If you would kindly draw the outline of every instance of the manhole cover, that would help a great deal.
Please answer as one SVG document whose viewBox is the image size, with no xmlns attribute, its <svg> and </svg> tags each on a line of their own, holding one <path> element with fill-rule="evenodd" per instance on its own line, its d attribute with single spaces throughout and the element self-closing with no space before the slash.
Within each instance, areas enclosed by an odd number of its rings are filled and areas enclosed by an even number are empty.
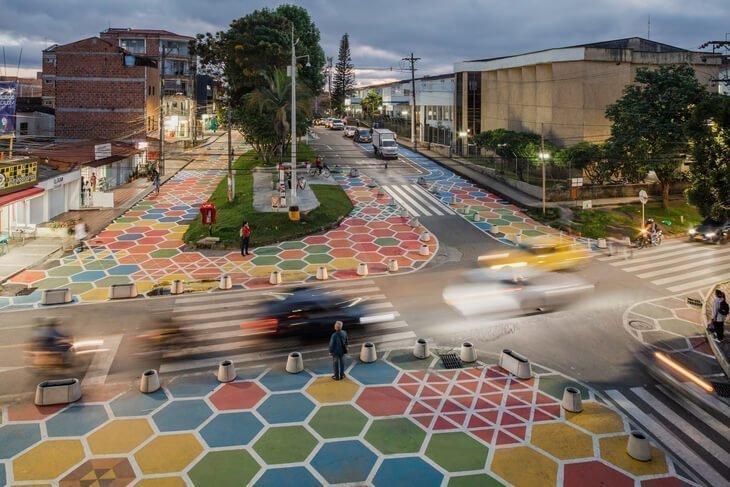
<svg viewBox="0 0 730 487">
<path fill-rule="evenodd" d="M 448 353 L 446 354 L 440 354 L 439 356 L 443 364 L 446 369 L 458 369 L 464 367 L 458 355 L 454 353 Z"/>
<path fill-rule="evenodd" d="M 638 320 L 632 320 L 628 322 L 629 326 L 636 330 L 640 331 L 644 331 L 653 330 L 655 327 L 651 324 L 644 321 Z"/>
</svg>

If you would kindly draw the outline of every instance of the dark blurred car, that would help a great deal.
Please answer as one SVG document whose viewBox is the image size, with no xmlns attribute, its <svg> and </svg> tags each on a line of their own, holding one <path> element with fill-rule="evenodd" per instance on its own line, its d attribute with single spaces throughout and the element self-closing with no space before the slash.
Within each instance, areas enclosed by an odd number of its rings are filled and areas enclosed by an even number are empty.
<svg viewBox="0 0 730 487">
<path fill-rule="evenodd" d="M 355 131 L 353 138 L 355 142 L 368 143 L 372 143 L 372 137 L 369 129 L 359 129 Z"/>
<path fill-rule="evenodd" d="M 689 230 L 689 237 L 691 241 L 703 241 L 703 242 L 720 244 L 721 243 L 727 243 L 730 237 L 730 221 L 722 222 L 714 221 L 710 219 L 706 219 L 701 224 L 694 228 Z"/>
</svg>

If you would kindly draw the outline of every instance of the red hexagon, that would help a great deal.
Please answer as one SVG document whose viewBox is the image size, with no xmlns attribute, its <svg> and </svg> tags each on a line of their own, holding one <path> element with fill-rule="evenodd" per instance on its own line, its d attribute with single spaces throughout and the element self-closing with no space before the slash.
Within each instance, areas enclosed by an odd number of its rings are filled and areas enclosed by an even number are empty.
<svg viewBox="0 0 730 487">
<path fill-rule="evenodd" d="M 137 243 L 141 245 L 155 245 L 162 242 L 164 240 L 160 237 L 145 237 L 138 240 L 137 239 Z"/>
<path fill-rule="evenodd" d="M 564 487 L 579 487 L 587 485 L 607 485 L 619 487 L 625 486 L 629 487 L 634 485 L 634 480 L 622 473 L 598 461 L 592 461 L 588 462 L 567 464 L 564 467 Z"/>
<path fill-rule="evenodd" d="M 394 236 L 395 232 L 391 230 L 382 228 L 377 228 L 379 229 L 372 230 L 371 233 L 374 237 L 389 237 Z"/>
<path fill-rule="evenodd" d="M 374 241 L 374 237 L 368 234 L 359 234 L 357 235 L 353 235 L 348 239 L 354 242 L 362 243 L 366 243 Z"/>
<path fill-rule="evenodd" d="M 375 252 L 361 252 L 357 257 L 360 261 L 368 263 L 381 263 L 383 260 L 383 256 Z M 372 268 L 369 270 L 373 270 Z"/>
<path fill-rule="evenodd" d="M 266 393 L 260 386 L 253 382 L 232 382 L 224 385 L 210 397 L 211 401 L 218 410 L 224 411 L 231 410 L 250 409 L 254 407 L 265 397 Z"/>
<path fill-rule="evenodd" d="M 376 245 L 372 243 L 357 243 L 352 246 L 353 249 L 360 252 L 373 252 L 378 250 L 379 246 Z"/>
<path fill-rule="evenodd" d="M 377 417 L 399 415 L 403 415 L 412 401 L 409 397 L 395 387 L 391 386 L 380 386 L 376 387 L 366 387 L 356 401 L 358 405 L 370 414 Z"/>
<path fill-rule="evenodd" d="M 395 257 L 400 256 L 405 254 L 405 250 L 402 249 L 398 247 L 394 247 L 390 246 L 388 247 L 382 247 L 377 251 L 381 254 L 385 256 L 391 257 Z"/>
</svg>

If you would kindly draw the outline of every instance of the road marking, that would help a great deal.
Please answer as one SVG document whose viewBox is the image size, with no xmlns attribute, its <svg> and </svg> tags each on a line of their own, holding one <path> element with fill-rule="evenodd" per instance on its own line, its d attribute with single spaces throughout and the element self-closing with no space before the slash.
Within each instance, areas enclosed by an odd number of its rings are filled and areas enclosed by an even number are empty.
<svg viewBox="0 0 730 487">
<path fill-rule="evenodd" d="M 114 360 L 124 335 L 113 335 L 104 337 L 102 345 L 103 349 L 96 352 L 81 385 L 83 386 L 100 385 L 104 383 Z"/>
<path fill-rule="evenodd" d="M 668 249 L 664 249 L 660 247 L 653 247 L 642 250 L 641 257 L 635 257 L 627 261 L 617 262 L 610 264 L 617 267 L 628 266 L 634 263 L 647 262 L 658 259 L 665 259 L 669 257 L 675 258 L 678 256 L 689 254 L 696 252 L 696 246 L 687 246 L 682 248 L 676 249 L 672 247 Z"/>
<path fill-rule="evenodd" d="M 726 438 L 730 438 L 730 426 L 726 423 L 722 422 L 708 413 L 703 409 L 692 402 L 673 392 L 662 385 L 657 385 L 657 388 L 668 398 L 672 400 L 680 406 L 688 411 L 702 421 L 712 429 L 716 431 Z"/>
<path fill-rule="evenodd" d="M 432 211 L 438 215 L 441 216 L 447 213 L 446 208 L 438 201 L 433 198 L 418 185 L 414 184 L 410 184 L 406 185 L 401 185 L 397 187 L 402 191 L 410 194 L 422 204 L 428 207 Z"/>
<path fill-rule="evenodd" d="M 658 276 L 666 274 L 672 274 L 681 271 L 697 268 L 699 264 L 700 265 L 697 261 L 687 264 L 679 266 L 671 266 L 668 268 L 646 273 L 638 274 L 637 273 L 637 277 L 644 279 Z M 712 258 L 708 260 L 713 264 L 730 261 L 730 256 L 725 257 L 717 259 L 713 258 L 713 253 L 708 256 Z M 628 271 L 628 269 L 624 269 L 622 270 Z M 651 267 L 655 266 L 653 263 Z M 694 257 L 700 257 L 699 255 Z"/>
<path fill-rule="evenodd" d="M 715 274 L 719 271 L 730 270 L 730 264 L 726 264 L 728 265 L 706 267 L 697 271 L 688 273 L 683 273 L 678 276 L 672 276 L 667 278 L 659 279 L 651 281 L 653 284 L 660 285 L 666 284 L 672 282 L 678 281 L 682 281 L 693 278 L 703 276 L 707 274 Z"/>
<path fill-rule="evenodd" d="M 680 292 L 692 289 L 699 288 L 715 284 L 723 278 L 728 276 L 715 276 L 702 280 L 679 285 L 667 288 L 671 292 Z"/>
<path fill-rule="evenodd" d="M 402 206 L 415 216 L 431 216 L 431 213 L 414 200 L 408 195 L 402 195 L 400 191 L 396 189 L 396 186 L 384 186 L 384 189 Z"/>
<path fill-rule="evenodd" d="M 422 194 L 423 197 L 430 201 L 443 211 L 448 214 L 457 214 L 454 210 L 435 196 L 419 185 L 412 186 L 416 192 Z"/>
</svg>

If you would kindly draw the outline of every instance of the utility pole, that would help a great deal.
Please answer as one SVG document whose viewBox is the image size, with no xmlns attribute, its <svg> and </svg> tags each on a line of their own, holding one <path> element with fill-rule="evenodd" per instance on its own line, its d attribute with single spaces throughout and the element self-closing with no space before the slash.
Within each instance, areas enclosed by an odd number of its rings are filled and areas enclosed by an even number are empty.
<svg viewBox="0 0 730 487">
<path fill-rule="evenodd" d="M 296 121 L 296 52 L 295 50 L 297 41 L 294 37 L 294 25 L 292 22 L 291 27 L 291 114 L 291 193 L 292 205 L 296 205 L 297 193 L 297 179 L 296 175 L 297 153 L 297 147 L 296 132 L 297 134 Z"/>
<path fill-rule="evenodd" d="M 411 53 L 410 57 L 404 58 L 402 60 L 410 63 L 411 78 L 412 90 L 411 125 L 411 140 L 413 144 L 414 152 L 417 151 L 416 128 L 416 99 L 415 76 L 415 63 L 422 58 L 415 58 L 413 53 Z"/>
<path fill-rule="evenodd" d="M 332 115 L 332 77 L 333 57 L 327 57 L 327 69 L 328 85 L 329 103 L 329 107 L 330 115 Z"/>
<path fill-rule="evenodd" d="M 162 177 L 165 173 L 164 148 L 164 113 L 163 109 L 164 99 L 164 74 L 165 52 L 164 46 L 160 43 L 160 50 L 161 54 L 160 59 L 159 74 L 160 78 L 159 97 L 159 134 L 160 140 L 159 144 L 158 171 Z"/>
<path fill-rule="evenodd" d="M 542 212 L 544 216 L 546 213 L 546 155 L 544 149 L 544 123 L 541 122 L 541 149 L 540 156 L 542 163 Z"/>
<path fill-rule="evenodd" d="M 233 154 L 231 138 L 231 133 L 232 115 L 230 93 L 229 93 L 227 106 L 228 110 L 227 117 L 227 131 L 228 153 L 228 193 L 227 191 L 228 202 L 232 202 L 235 194 L 235 182 L 232 169 Z"/>
</svg>

